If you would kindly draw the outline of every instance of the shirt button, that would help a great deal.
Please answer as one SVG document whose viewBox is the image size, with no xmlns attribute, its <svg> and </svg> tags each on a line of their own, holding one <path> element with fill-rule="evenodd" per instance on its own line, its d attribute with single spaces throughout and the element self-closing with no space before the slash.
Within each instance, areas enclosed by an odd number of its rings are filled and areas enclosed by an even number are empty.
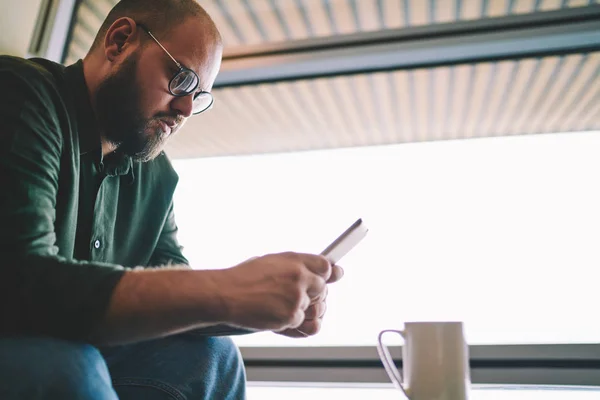
<svg viewBox="0 0 600 400">
<path fill-rule="evenodd" d="M 101 244 L 101 243 L 99 240 L 95 240 L 94 245 L 95 248 L 98 249 L 100 248 Z"/>
</svg>

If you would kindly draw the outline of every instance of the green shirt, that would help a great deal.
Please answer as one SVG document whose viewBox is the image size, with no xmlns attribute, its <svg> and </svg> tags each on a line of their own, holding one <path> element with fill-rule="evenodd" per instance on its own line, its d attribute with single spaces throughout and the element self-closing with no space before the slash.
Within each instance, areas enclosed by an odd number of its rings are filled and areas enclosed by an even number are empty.
<svg viewBox="0 0 600 400">
<path fill-rule="evenodd" d="M 158 266 L 171 263 L 187 264 L 176 238 L 177 228 L 174 218 L 172 200 L 178 177 L 164 153 L 148 163 L 138 163 L 118 153 L 102 158 L 100 139 L 83 74 L 82 61 L 67 67 L 41 59 L 28 60 L 0 55 L 0 335 L 47 335 L 75 340 L 85 340 L 106 312 L 112 292 L 127 268 L 139 266 Z"/>
</svg>

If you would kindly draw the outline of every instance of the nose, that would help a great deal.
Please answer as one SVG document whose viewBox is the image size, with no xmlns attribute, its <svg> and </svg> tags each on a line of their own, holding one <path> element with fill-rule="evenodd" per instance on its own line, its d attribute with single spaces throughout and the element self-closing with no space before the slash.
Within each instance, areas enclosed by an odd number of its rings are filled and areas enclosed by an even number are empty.
<svg viewBox="0 0 600 400">
<path fill-rule="evenodd" d="M 171 108 L 176 111 L 180 115 L 186 118 L 190 117 L 192 115 L 193 107 L 193 98 L 192 94 L 187 96 L 175 97 L 174 96 L 171 102 Z"/>
</svg>

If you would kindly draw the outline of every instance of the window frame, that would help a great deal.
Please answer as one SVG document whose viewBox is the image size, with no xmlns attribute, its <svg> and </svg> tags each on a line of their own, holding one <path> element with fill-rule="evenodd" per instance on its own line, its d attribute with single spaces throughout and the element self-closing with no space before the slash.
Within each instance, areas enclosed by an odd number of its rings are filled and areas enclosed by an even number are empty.
<svg viewBox="0 0 600 400">
<path fill-rule="evenodd" d="M 530 385 L 561 385 L 598 386 L 600 382 L 600 344 L 552 344 L 534 345 L 469 345 L 471 373 L 471 383 L 476 384 Z M 357 346 L 355 347 L 239 347 L 246 367 L 248 380 L 254 384 L 286 383 L 290 384 L 297 383 L 374 384 L 392 386 L 378 357 L 376 346 Z M 401 370 L 402 356 L 402 346 L 390 346 L 390 351 L 397 365 Z"/>
</svg>

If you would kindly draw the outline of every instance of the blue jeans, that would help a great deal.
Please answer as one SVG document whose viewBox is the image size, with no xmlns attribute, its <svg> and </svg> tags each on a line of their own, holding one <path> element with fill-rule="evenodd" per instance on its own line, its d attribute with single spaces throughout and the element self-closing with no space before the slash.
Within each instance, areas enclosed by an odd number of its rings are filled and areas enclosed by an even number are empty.
<svg viewBox="0 0 600 400">
<path fill-rule="evenodd" d="M 0 338 L 0 400 L 22 399 L 127 400 L 133 399 L 158 400 L 227 399 L 245 399 L 245 374 L 239 351 L 230 338 L 207 336 L 200 332 L 192 331 L 155 340 L 99 349 L 91 345 L 48 338 Z"/>
</svg>

